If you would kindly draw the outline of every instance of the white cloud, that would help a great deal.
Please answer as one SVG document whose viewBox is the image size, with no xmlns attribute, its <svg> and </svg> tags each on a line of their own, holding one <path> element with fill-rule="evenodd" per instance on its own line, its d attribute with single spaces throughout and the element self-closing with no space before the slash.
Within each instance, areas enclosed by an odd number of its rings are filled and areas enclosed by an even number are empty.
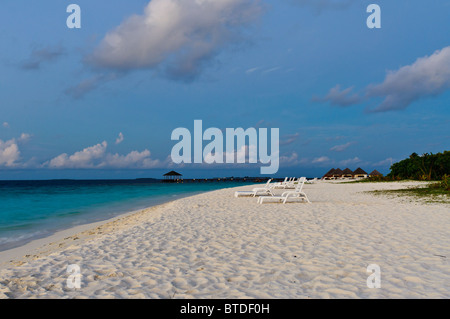
<svg viewBox="0 0 450 319">
<path fill-rule="evenodd" d="M 115 143 L 118 144 L 119 144 L 124 140 L 124 136 L 122 132 L 120 132 L 118 137 L 117 138 Z"/>
<path fill-rule="evenodd" d="M 382 160 L 373 164 L 373 166 L 378 167 L 384 167 L 388 166 L 389 167 L 394 163 L 397 161 L 391 157 L 390 157 L 383 160 Z"/>
<path fill-rule="evenodd" d="M 0 139 L 0 166 L 11 167 L 19 167 L 24 165 L 19 162 L 21 158 L 20 154 L 21 155 L 19 147 L 19 143 L 27 141 L 32 135 L 23 132 L 19 138 L 13 138 L 9 140 L 5 141 Z"/>
<path fill-rule="evenodd" d="M 287 145 L 291 144 L 297 140 L 300 135 L 298 132 L 294 134 L 290 134 L 283 137 L 283 141 L 282 139 L 279 143 L 279 145 Z"/>
<path fill-rule="evenodd" d="M 240 30 L 260 14 L 261 8 L 258 1 L 252 0 L 201 0 L 191 1 L 169 0 L 151 0 L 146 7 L 143 14 L 131 16 L 116 28 L 108 33 L 93 53 L 86 61 L 97 67 L 118 71 L 127 71 L 145 68 L 161 68 L 168 75 L 175 79 L 184 80 L 190 80 L 199 75 L 205 63 L 213 58 L 225 47 L 240 40 L 242 36 Z"/>
<path fill-rule="evenodd" d="M 152 168 L 160 166 L 160 161 L 156 159 L 154 160 L 150 158 L 151 153 L 146 148 L 143 152 L 133 151 L 126 155 L 112 154 L 107 154 L 104 161 L 98 166 L 100 167 L 126 168 Z"/>
<path fill-rule="evenodd" d="M 394 71 L 389 71 L 382 83 L 368 85 L 364 90 L 365 92 L 361 98 L 357 93 L 352 93 L 353 87 L 341 90 L 339 85 L 331 89 L 325 97 L 313 97 L 312 101 L 323 102 L 329 102 L 333 105 L 344 106 L 348 106 L 362 102 L 368 103 L 371 99 L 381 98 L 382 102 L 372 108 L 367 109 L 370 112 L 384 112 L 404 109 L 414 102 L 423 98 L 432 97 L 441 94 L 450 89 L 450 45 L 440 50 L 435 51 L 432 55 L 418 58 L 413 64 L 404 66 Z"/>
<path fill-rule="evenodd" d="M 36 70 L 41 68 L 41 64 L 55 61 L 66 53 L 64 48 L 61 46 L 56 46 L 54 47 L 36 48 L 32 50 L 30 57 L 25 61 L 21 64 L 21 68 L 27 70 Z"/>
<path fill-rule="evenodd" d="M 340 163 L 342 166 L 346 166 L 359 163 L 362 162 L 358 157 L 356 157 L 349 159 L 340 161 Z"/>
<path fill-rule="evenodd" d="M 353 142 L 349 142 L 341 145 L 336 145 L 330 148 L 330 152 L 331 151 L 341 152 L 345 150 L 353 144 Z"/>
<path fill-rule="evenodd" d="M 301 160 L 296 152 L 295 152 L 293 152 L 289 155 L 284 155 L 279 157 L 280 166 L 288 167 L 290 166 L 305 165 L 310 164 L 308 159 L 304 158 L 302 159 Z"/>
<path fill-rule="evenodd" d="M 406 108 L 413 102 L 422 98 L 438 95 L 449 89 L 450 89 L 450 45 L 441 50 L 435 51 L 432 55 L 419 58 L 412 64 L 402 67 L 395 71 L 388 72 L 384 81 L 380 84 L 376 85 L 372 85 L 367 88 L 367 97 L 381 97 L 385 99 L 371 111 L 376 112 L 381 112 Z"/>
<path fill-rule="evenodd" d="M 150 151 L 146 149 L 143 152 L 133 151 L 125 155 L 107 153 L 107 149 L 108 145 L 106 141 L 86 148 L 81 151 L 76 152 L 71 155 L 64 153 L 43 164 L 43 166 L 46 166 L 50 168 L 67 169 L 82 168 L 137 168 L 141 169 L 152 168 L 162 166 L 163 163 L 156 159 L 152 159 Z"/>
<path fill-rule="evenodd" d="M 21 142 L 23 142 L 28 141 L 31 137 L 31 135 L 26 133 L 22 133 L 18 140 Z"/>
<path fill-rule="evenodd" d="M 319 157 L 312 160 L 312 163 L 315 164 L 320 164 L 327 163 L 331 161 L 327 156 L 321 156 L 323 157 Z"/>
<path fill-rule="evenodd" d="M 240 149 L 236 150 L 221 152 L 216 152 L 213 154 L 210 153 L 204 154 L 204 162 L 209 164 L 207 165 L 216 164 L 213 160 L 220 160 L 224 163 L 226 163 L 227 158 L 233 158 L 233 164 L 241 165 L 248 163 L 256 163 L 258 159 L 258 150 L 256 145 L 242 145 Z M 239 160 L 245 163 L 238 163 Z M 230 164 L 232 163 L 227 163 Z"/>
<path fill-rule="evenodd" d="M 277 66 L 277 67 L 270 68 L 262 72 L 264 74 L 266 74 L 271 73 L 280 69 L 282 67 Z"/>
<path fill-rule="evenodd" d="M 9 126 L 10 126 L 8 122 L 3 122 L 2 126 L 3 125 L 4 126 L 2 127 L 9 128 Z"/>
<path fill-rule="evenodd" d="M 76 99 L 82 98 L 87 93 L 96 89 L 105 83 L 119 78 L 124 75 L 119 72 L 111 72 L 107 73 L 97 74 L 89 78 L 83 80 L 76 85 L 68 88 L 65 91 L 66 94 Z"/>
<path fill-rule="evenodd" d="M 17 162 L 20 158 L 20 153 L 18 145 L 15 139 L 13 139 L 6 141 L 0 140 L 0 166 L 4 166 L 9 167 L 17 166 Z"/>
<path fill-rule="evenodd" d="M 254 126 L 256 128 L 267 128 L 272 126 L 274 124 L 265 120 L 261 120 L 257 122 Z"/>
<path fill-rule="evenodd" d="M 251 68 L 245 71 L 246 74 L 250 74 L 262 68 L 260 67 L 253 67 L 255 68 Z"/>
<path fill-rule="evenodd" d="M 311 159 L 305 158 L 300 159 L 297 153 L 294 152 L 290 155 L 284 156 L 280 156 L 280 165 L 288 166 L 303 165 L 309 166 L 314 165 L 322 166 L 329 165 L 333 163 L 337 163 L 338 162 L 326 156 L 323 156 Z M 363 161 L 357 157 L 353 158 L 339 161 L 339 165 L 345 166 L 359 163 L 363 163 Z"/>
<path fill-rule="evenodd" d="M 56 157 L 49 161 L 48 166 L 51 168 L 91 168 L 95 167 L 94 160 L 103 157 L 105 153 L 107 146 L 107 142 L 103 140 L 103 142 L 90 147 L 88 147 L 69 156 L 66 152 Z"/>
<path fill-rule="evenodd" d="M 353 93 L 353 86 L 343 90 L 341 90 L 340 85 L 337 85 L 333 88 L 331 88 L 327 95 L 323 97 L 313 97 L 312 101 L 319 102 L 329 102 L 333 105 L 340 106 L 344 107 L 356 104 L 362 101 L 362 100 L 357 94 Z"/>
</svg>

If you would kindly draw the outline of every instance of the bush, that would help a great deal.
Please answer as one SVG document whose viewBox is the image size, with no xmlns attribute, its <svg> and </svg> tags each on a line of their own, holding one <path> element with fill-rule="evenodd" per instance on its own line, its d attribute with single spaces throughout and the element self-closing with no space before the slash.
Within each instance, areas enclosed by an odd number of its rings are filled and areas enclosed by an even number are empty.
<svg viewBox="0 0 450 319">
<path fill-rule="evenodd" d="M 394 180 L 390 177 L 385 177 L 381 175 L 377 175 L 379 176 L 372 176 L 366 179 L 368 180 L 366 181 L 375 182 L 391 181 Z"/>
<path fill-rule="evenodd" d="M 420 156 L 416 153 L 411 154 L 408 158 L 393 164 L 390 168 L 391 172 L 387 176 L 393 179 L 403 179 L 426 180 L 441 180 L 445 176 L 450 174 L 450 151 L 445 151 L 442 153 L 433 154 L 426 153 Z"/>
<path fill-rule="evenodd" d="M 433 183 L 430 184 L 429 187 L 435 189 L 442 189 L 446 191 L 450 191 L 450 176 L 448 175 L 444 175 L 441 181 Z"/>
<path fill-rule="evenodd" d="M 442 179 L 442 180 L 440 184 L 441 184 L 441 188 L 443 188 L 445 190 L 450 191 L 450 176 L 446 174 L 445 174 Z"/>
</svg>

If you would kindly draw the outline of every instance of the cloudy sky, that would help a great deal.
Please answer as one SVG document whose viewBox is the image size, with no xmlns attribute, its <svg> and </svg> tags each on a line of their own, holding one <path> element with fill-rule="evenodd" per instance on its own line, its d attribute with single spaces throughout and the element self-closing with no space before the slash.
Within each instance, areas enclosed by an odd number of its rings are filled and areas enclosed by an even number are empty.
<svg viewBox="0 0 450 319">
<path fill-rule="evenodd" d="M 81 7 L 81 29 L 69 29 L 66 25 L 68 3 L 59 0 L 27 1 L 2 0 L 0 14 L 0 179 L 53 178 L 111 178 L 158 177 L 168 169 L 176 169 L 188 177 L 205 176 L 257 175 L 261 166 L 217 165 L 175 165 L 170 161 L 171 133 L 178 126 L 193 130 L 194 119 L 202 119 L 204 127 L 231 128 L 280 128 L 280 176 L 293 175 L 319 176 L 333 167 L 375 169 L 387 173 L 392 162 L 400 160 L 412 153 L 439 152 L 449 149 L 450 132 L 450 3 L 445 0 L 371 0 L 162 0 L 104 1 L 73 0 Z M 366 8 L 371 2 L 381 6 L 381 29 L 368 29 Z"/>
</svg>

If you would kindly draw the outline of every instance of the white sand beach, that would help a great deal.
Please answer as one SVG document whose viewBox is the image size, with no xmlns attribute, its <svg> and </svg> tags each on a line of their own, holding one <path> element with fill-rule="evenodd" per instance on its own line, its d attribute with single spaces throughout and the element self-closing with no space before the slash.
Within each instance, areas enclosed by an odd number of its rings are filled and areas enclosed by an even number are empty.
<svg viewBox="0 0 450 319">
<path fill-rule="evenodd" d="M 7 252 L 0 252 L 0 298 L 450 298 L 450 205 L 442 203 L 425 203 L 420 201 L 366 193 L 370 190 L 403 188 L 420 182 L 382 183 L 345 183 L 319 182 L 305 185 L 304 190 L 312 203 L 258 204 L 256 198 L 232 196 L 236 190 L 248 190 L 254 186 L 224 189 L 185 198 L 117 218 L 111 221 L 70 230 L 49 239 Z M 375 263 L 381 268 L 381 288 L 368 288 L 366 283 L 368 275 L 367 266 Z M 79 265 L 81 272 L 81 288 L 67 288 L 67 267 L 72 264 Z"/>
</svg>

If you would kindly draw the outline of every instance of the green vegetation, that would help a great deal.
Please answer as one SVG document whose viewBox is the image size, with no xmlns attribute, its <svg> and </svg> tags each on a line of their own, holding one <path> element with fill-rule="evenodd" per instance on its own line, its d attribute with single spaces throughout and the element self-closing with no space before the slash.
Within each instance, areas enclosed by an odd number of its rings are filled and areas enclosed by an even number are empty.
<svg viewBox="0 0 450 319">
<path fill-rule="evenodd" d="M 447 195 L 450 191 L 450 151 L 445 151 L 442 153 L 433 154 L 426 153 L 420 156 L 416 153 L 411 154 L 408 158 L 393 164 L 390 169 L 391 171 L 385 178 L 396 180 L 408 179 L 426 181 L 437 181 L 429 184 L 428 187 L 417 189 L 416 191 L 424 194 L 440 192 Z"/>
<path fill-rule="evenodd" d="M 374 191 L 373 193 L 404 195 L 411 195 L 422 198 L 432 202 L 438 201 L 448 203 L 450 192 L 450 151 L 444 151 L 443 153 L 431 154 L 426 153 L 421 156 L 416 153 L 411 154 L 408 158 L 393 164 L 390 168 L 390 172 L 386 177 L 380 176 L 376 176 L 365 179 L 363 182 L 382 182 L 408 180 L 430 181 L 425 187 L 412 187 L 405 189 L 394 190 Z"/>
<path fill-rule="evenodd" d="M 425 180 L 429 181 L 434 180 L 442 180 L 446 175 L 450 175 L 450 151 L 445 151 L 442 153 L 433 154 L 426 153 L 420 156 L 416 153 L 411 154 L 408 158 L 393 164 L 390 169 L 391 171 L 387 176 L 388 178 L 397 179 L 402 179 Z"/>
<path fill-rule="evenodd" d="M 425 187 L 418 186 L 410 187 L 405 189 L 389 190 L 382 190 L 370 191 L 370 193 L 377 194 L 389 195 L 400 196 L 406 196 L 413 197 L 418 200 L 422 200 L 429 203 L 437 202 L 444 203 L 450 203 L 450 192 L 444 189 L 437 185 L 438 183 L 427 184 Z"/>
<path fill-rule="evenodd" d="M 359 183 L 378 182 L 394 182 L 403 180 L 400 178 L 394 178 L 386 176 L 379 175 L 377 176 L 372 176 L 370 177 L 357 180 L 353 181 L 345 182 L 342 183 Z"/>
<path fill-rule="evenodd" d="M 411 180 L 428 181 L 436 181 L 436 183 L 430 184 L 435 188 L 441 188 L 446 191 L 450 191 L 450 151 L 444 151 L 443 153 L 431 154 L 426 153 L 420 156 L 415 153 L 411 154 L 408 158 L 393 164 L 390 168 L 390 173 L 386 176 L 374 176 L 354 182 L 385 182 Z"/>
<path fill-rule="evenodd" d="M 434 183 L 429 184 L 430 189 L 431 188 L 440 189 L 447 192 L 447 193 L 450 192 L 450 176 L 445 174 L 442 178 L 442 180 Z"/>
</svg>

